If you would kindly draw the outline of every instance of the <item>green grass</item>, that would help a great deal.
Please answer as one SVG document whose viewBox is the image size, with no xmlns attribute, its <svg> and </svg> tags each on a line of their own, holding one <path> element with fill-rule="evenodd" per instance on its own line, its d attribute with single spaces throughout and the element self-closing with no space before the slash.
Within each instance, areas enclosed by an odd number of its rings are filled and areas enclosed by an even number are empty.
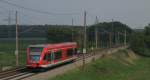
<svg viewBox="0 0 150 80">
<path fill-rule="evenodd" d="M 0 43 L 0 71 L 2 67 L 9 66 L 15 67 L 16 62 L 15 58 L 16 60 L 15 53 L 15 40 L 1 40 Z M 39 44 L 42 43 L 40 44 L 44 43 L 44 41 L 40 41 L 36 40 L 38 41 L 33 41 L 27 40 L 29 41 L 25 40 L 27 41 L 20 40 L 19 43 L 19 65 L 25 65 L 26 63 L 26 49 L 28 45 L 33 44 Z"/>
<path fill-rule="evenodd" d="M 68 72 L 62 75 L 60 75 L 48 80 L 150 80 L 150 58 L 140 57 L 142 58 L 133 59 L 128 55 L 126 50 L 120 50 L 119 52 L 114 55 L 108 56 L 104 58 L 95 61 L 95 62 L 87 64 L 85 69 L 84 71 L 79 68 Z M 132 64 L 124 59 L 128 58 L 132 60 L 133 62 Z"/>
</svg>

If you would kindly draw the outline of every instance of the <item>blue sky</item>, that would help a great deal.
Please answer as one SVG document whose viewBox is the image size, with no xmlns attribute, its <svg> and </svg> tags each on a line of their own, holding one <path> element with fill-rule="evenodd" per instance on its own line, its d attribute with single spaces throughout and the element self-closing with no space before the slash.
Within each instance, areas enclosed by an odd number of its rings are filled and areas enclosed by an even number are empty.
<svg viewBox="0 0 150 80">
<path fill-rule="evenodd" d="M 0 24 L 5 24 L 9 23 L 5 20 L 3 20 L 8 18 L 8 13 L 10 10 L 12 21 L 12 25 L 14 22 L 14 14 L 16 10 L 18 11 L 19 15 L 19 23 L 22 24 L 65 24 L 69 25 L 71 24 L 71 20 L 73 17 L 74 21 L 74 24 L 77 25 L 83 25 L 83 12 L 86 11 L 87 11 L 87 24 L 92 25 L 90 24 L 94 24 L 95 20 L 95 16 L 98 16 L 100 22 L 106 21 L 110 21 L 113 19 L 116 21 L 120 21 L 128 25 L 133 28 L 139 28 L 144 26 L 150 23 L 150 0 L 4 0 L 12 3 L 17 4 L 24 7 L 46 12 L 53 13 L 55 13 L 53 15 L 49 14 L 46 14 L 32 11 L 20 8 L 4 3 L 0 1 Z M 73 14 L 71 15 L 62 15 L 64 14 Z"/>
</svg>

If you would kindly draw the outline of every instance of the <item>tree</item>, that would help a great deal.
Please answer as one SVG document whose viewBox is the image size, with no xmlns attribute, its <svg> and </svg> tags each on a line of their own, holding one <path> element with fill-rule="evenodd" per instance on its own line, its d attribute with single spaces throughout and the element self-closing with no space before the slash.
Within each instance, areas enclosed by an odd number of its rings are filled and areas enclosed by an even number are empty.
<svg viewBox="0 0 150 80">
<path fill-rule="evenodd" d="M 128 38 L 129 40 L 128 35 L 130 35 L 132 31 L 131 27 L 130 29 L 128 25 L 127 27 L 127 25 L 117 21 L 113 21 L 115 22 L 102 22 L 88 27 L 88 31 L 87 36 L 88 34 L 88 41 L 90 42 L 94 42 L 95 40 L 95 36 L 96 38 L 95 33 L 95 28 L 97 28 L 98 33 L 98 37 L 101 39 L 98 39 L 98 44 L 99 42 L 98 46 L 101 47 L 106 47 L 108 46 L 109 38 L 109 34 L 111 31 L 112 39 L 112 44 L 116 44 L 117 43 L 116 39 L 119 39 L 119 44 L 122 43 L 123 45 L 124 39 L 124 33 L 126 29 L 127 33 L 127 40 Z M 119 37 L 118 38 L 118 33 L 120 33 Z M 113 23 L 113 27 L 112 25 Z"/>
<path fill-rule="evenodd" d="M 60 27 L 53 26 L 55 27 L 51 27 L 48 29 L 47 38 L 48 42 L 51 43 L 67 42 L 76 41 L 76 39 L 78 36 L 78 32 L 79 32 L 77 28 L 73 26 L 67 26 L 69 27 L 63 26 L 58 26 Z"/>
<path fill-rule="evenodd" d="M 150 24 L 147 26 L 146 26 L 143 32 L 135 32 L 131 35 L 130 44 L 131 49 L 135 51 L 137 53 L 144 56 L 150 56 Z"/>
<path fill-rule="evenodd" d="M 146 47 L 150 49 L 150 23 L 149 25 L 145 27 L 144 33 L 145 37 L 145 41 Z"/>
</svg>

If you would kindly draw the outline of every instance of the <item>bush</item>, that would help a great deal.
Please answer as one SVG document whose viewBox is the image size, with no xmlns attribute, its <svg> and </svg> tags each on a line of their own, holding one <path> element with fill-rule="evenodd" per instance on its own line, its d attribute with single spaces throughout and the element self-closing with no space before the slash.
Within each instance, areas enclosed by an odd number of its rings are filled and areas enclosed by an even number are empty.
<svg viewBox="0 0 150 80">
<path fill-rule="evenodd" d="M 131 49 L 137 53 L 139 53 L 141 55 L 146 56 L 150 56 L 150 24 L 148 28 L 148 25 L 144 30 L 143 32 L 134 32 L 131 36 L 130 45 Z"/>
</svg>

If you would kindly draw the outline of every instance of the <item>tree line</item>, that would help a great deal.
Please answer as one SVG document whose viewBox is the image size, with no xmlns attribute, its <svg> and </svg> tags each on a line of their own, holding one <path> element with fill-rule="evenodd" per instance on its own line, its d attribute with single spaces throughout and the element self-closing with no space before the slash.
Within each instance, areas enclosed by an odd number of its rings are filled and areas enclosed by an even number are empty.
<svg viewBox="0 0 150 80">
<path fill-rule="evenodd" d="M 130 41 L 130 45 L 131 49 L 135 51 L 137 53 L 144 56 L 150 56 L 150 24 L 148 25 L 143 29 L 145 30 L 140 31 L 142 30 L 138 31 L 134 31 L 131 36 L 130 39 L 131 37 Z"/>
<path fill-rule="evenodd" d="M 113 21 L 115 22 L 103 22 L 96 24 L 88 26 L 87 27 L 87 47 L 95 47 L 96 44 L 95 43 L 96 36 L 95 35 L 95 29 L 96 27 L 98 34 L 97 32 L 98 42 L 98 47 L 109 47 L 109 35 L 111 34 L 112 41 L 112 45 L 121 44 L 123 44 L 124 40 L 124 34 L 125 30 L 127 31 L 127 35 L 128 35 L 132 32 L 132 29 L 127 26 L 127 25 L 117 21 Z M 84 47 L 83 46 L 84 36 L 84 27 L 82 26 L 66 26 L 68 27 L 64 26 L 65 27 L 61 26 L 62 27 L 52 27 L 48 29 L 47 41 L 50 43 L 54 43 L 63 42 L 73 41 L 77 42 L 80 48 Z M 130 36 L 126 36 L 128 37 Z M 130 38 L 126 38 L 128 39 Z M 128 41 L 130 40 L 126 40 Z"/>
</svg>

